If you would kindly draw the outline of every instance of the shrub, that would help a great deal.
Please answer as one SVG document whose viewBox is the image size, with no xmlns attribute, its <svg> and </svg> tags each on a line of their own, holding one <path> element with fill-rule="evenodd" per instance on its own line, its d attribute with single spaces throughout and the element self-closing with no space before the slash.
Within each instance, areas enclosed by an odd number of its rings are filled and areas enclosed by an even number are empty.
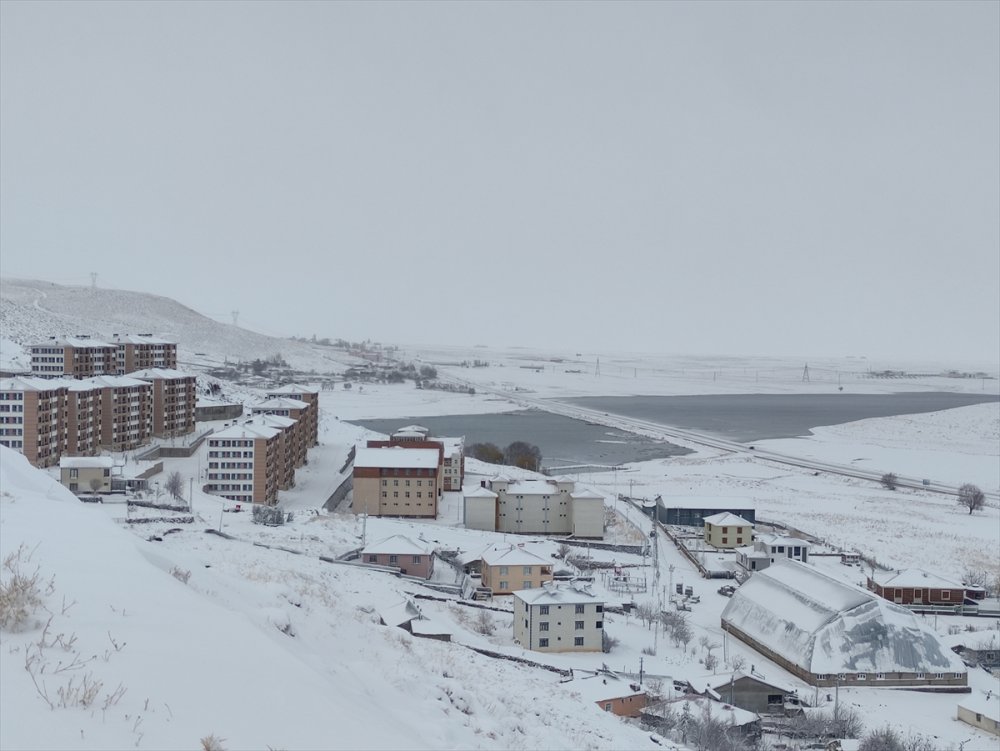
<svg viewBox="0 0 1000 751">
<path fill-rule="evenodd" d="M 5 558 L 0 573 L 0 629 L 19 631 L 24 627 L 35 613 L 44 606 L 44 598 L 54 593 L 54 578 L 47 581 L 43 580 L 38 567 L 30 569 L 31 553 L 23 544 Z"/>
</svg>

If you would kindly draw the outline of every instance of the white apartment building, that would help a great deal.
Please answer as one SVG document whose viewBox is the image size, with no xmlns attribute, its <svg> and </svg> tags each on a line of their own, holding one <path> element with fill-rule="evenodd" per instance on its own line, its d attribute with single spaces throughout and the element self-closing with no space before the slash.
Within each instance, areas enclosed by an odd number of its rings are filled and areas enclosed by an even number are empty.
<svg viewBox="0 0 1000 751">
<path fill-rule="evenodd" d="M 464 502 L 466 527 L 490 531 L 529 534 L 571 535 L 586 538 L 602 538 L 604 531 L 604 500 L 601 494 L 583 488 L 577 489 L 574 481 L 565 477 L 541 480 L 514 480 L 501 475 L 484 482 L 480 487 L 465 494 Z"/>
<path fill-rule="evenodd" d="M 545 652 L 568 652 L 601 651 L 603 646 L 604 603 L 589 591 L 589 587 L 573 582 L 553 582 L 540 588 L 513 592 L 514 614 L 513 620 L 514 642 L 527 649 Z"/>
</svg>

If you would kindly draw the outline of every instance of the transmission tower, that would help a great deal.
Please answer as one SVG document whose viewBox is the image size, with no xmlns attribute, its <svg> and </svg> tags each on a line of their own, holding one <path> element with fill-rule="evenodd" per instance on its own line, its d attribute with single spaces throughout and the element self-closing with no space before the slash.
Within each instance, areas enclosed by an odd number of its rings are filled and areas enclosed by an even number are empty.
<svg viewBox="0 0 1000 751">
<path fill-rule="evenodd" d="M 803 382 L 809 382 L 810 380 L 808 364 L 806 363 L 803 370 L 802 379 Z"/>
<path fill-rule="evenodd" d="M 234 326 L 238 326 L 238 321 L 239 311 L 234 309 L 231 313 L 233 324 Z"/>
<path fill-rule="evenodd" d="M 600 365 L 599 356 L 596 361 L 595 376 L 600 376 Z"/>
<path fill-rule="evenodd" d="M 91 281 L 91 285 L 92 289 L 97 287 L 96 286 L 97 276 L 98 276 L 97 272 L 90 272 Z"/>
</svg>

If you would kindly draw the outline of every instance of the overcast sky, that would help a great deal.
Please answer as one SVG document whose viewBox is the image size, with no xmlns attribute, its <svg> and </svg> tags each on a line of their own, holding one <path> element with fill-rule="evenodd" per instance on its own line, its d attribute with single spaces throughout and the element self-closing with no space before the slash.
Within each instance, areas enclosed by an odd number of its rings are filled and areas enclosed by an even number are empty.
<svg viewBox="0 0 1000 751">
<path fill-rule="evenodd" d="M 223 322 L 239 309 L 241 324 L 268 333 L 416 343 L 517 345 L 681 353 L 1000 359 L 1000 2 L 663 3 L 27 2 L 2 1 L 0 11 L 0 274 L 69 283 L 133 289 L 167 295 Z"/>
</svg>

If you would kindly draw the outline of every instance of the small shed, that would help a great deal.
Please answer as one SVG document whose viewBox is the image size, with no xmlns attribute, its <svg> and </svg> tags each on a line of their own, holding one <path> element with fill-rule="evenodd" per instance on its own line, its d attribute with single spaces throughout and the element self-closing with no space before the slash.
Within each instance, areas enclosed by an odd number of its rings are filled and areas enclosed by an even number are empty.
<svg viewBox="0 0 1000 751">
<path fill-rule="evenodd" d="M 977 691 L 958 703 L 957 712 L 957 718 L 968 724 L 992 734 L 1000 736 L 1000 693 L 989 691 L 985 692 Z"/>
<path fill-rule="evenodd" d="M 433 549 L 428 545 L 422 542 L 415 541 L 403 535 L 395 535 L 366 546 L 361 552 L 362 562 L 372 564 L 399 568 L 401 573 L 406 575 L 429 579 L 433 572 Z"/>
</svg>

